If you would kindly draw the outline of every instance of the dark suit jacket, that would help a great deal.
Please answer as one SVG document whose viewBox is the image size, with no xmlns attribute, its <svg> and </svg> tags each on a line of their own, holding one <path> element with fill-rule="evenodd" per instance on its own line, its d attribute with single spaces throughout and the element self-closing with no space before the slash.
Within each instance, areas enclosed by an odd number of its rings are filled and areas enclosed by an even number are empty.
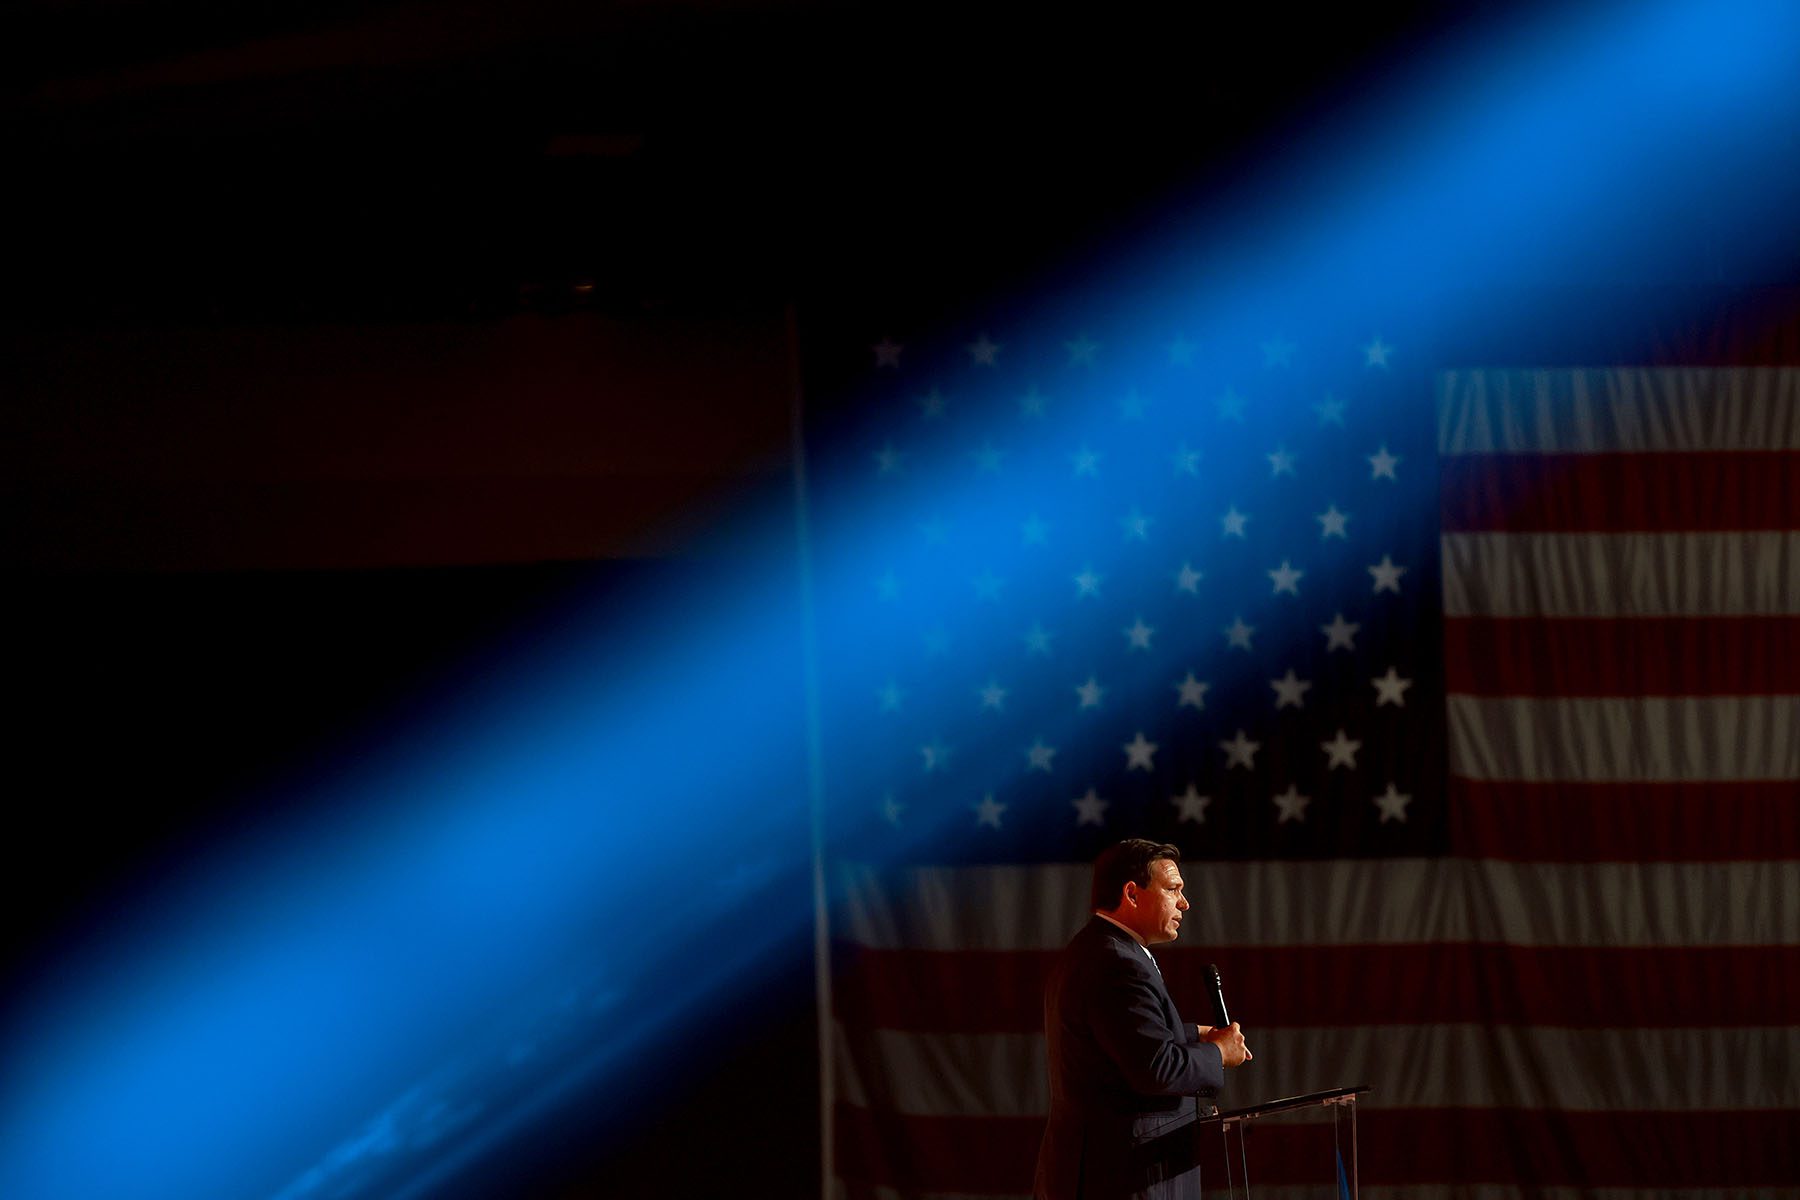
<svg viewBox="0 0 1800 1200">
<path fill-rule="evenodd" d="M 1123 1200 L 1130 1197 L 1199 1196 L 1198 1170 L 1194 1158 L 1194 1094 L 1216 1094 L 1224 1079 L 1219 1048 L 1200 1040 L 1196 1026 L 1182 1021 L 1156 968 L 1130 934 L 1095 915 L 1058 956 L 1046 987 L 1045 1016 L 1052 1108 L 1036 1168 L 1035 1195 L 1042 1200 Z"/>
</svg>

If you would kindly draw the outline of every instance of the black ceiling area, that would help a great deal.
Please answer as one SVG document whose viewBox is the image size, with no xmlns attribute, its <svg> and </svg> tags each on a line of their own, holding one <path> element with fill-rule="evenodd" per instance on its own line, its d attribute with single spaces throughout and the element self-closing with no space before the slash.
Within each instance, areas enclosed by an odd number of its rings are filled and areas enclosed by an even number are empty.
<svg viewBox="0 0 1800 1200">
<path fill-rule="evenodd" d="M 13 316 L 43 320 L 435 316 L 577 302 L 612 307 L 732 304 L 887 281 L 896 286 L 1015 282 L 1041 260 L 1140 215 L 1139 205 L 1175 184 L 1219 180 L 1279 146 L 1282 126 L 1356 91 L 1435 40 L 1480 37 L 1487 6 L 1119 6 L 1100 11 L 942 4 L 702 3 L 584 4 L 566 0 L 224 4 L 205 0 L 31 0 L 12 9 L 0 117 L 14 178 L 7 302 Z"/>
</svg>

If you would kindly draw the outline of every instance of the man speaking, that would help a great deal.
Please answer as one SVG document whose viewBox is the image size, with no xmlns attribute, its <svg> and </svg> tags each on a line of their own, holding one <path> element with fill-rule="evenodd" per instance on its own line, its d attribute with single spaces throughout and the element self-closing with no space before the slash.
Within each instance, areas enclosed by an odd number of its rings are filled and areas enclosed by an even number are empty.
<svg viewBox="0 0 1800 1200">
<path fill-rule="evenodd" d="M 1237 1022 L 1224 1029 L 1182 1023 L 1148 946 L 1176 940 L 1182 916 L 1190 906 L 1184 894 L 1177 846 L 1130 838 L 1102 852 L 1094 864 L 1091 897 L 1094 915 L 1058 956 L 1046 986 L 1045 1015 L 1051 1096 L 1049 1121 L 1036 1166 L 1035 1195 L 1040 1200 L 1200 1200 L 1200 1180 L 1195 1154 L 1194 1104 L 1183 1105 L 1184 1097 L 1220 1090 L 1224 1067 L 1235 1067 L 1252 1058 Z"/>
</svg>

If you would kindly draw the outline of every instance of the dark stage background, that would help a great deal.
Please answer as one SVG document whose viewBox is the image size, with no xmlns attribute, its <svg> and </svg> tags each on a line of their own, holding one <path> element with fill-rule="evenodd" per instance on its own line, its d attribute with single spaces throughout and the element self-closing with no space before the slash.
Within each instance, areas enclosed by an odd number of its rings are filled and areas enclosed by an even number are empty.
<svg viewBox="0 0 1800 1200">
<path fill-rule="evenodd" d="M 642 596 L 740 566 L 741 551 L 701 536 L 746 509 L 786 502 L 787 397 L 779 314 L 616 317 L 522 314 L 448 322 L 234 319 L 205 322 L 18 322 L 9 331 L 6 609 L 11 833 L 5 847 L 8 997 L 54 977 L 68 953 L 130 932 L 135 912 L 181 884 L 189 868 L 280 822 L 330 816 L 308 810 L 371 755 L 569 638 L 641 615 Z M 810 944 L 788 945 L 757 988 L 653 1051 L 663 1068 L 625 1092 L 595 1090 L 569 1105 L 577 1119 L 544 1123 L 505 1154 L 446 1185 L 444 1195 L 662 1195 L 671 1161 L 704 1193 L 753 1175 L 784 1195 L 816 1187 L 817 1075 Z M 796 870 L 768 885 L 762 904 L 808 910 L 810 882 Z M 804 793 L 796 783 L 787 822 L 793 846 L 806 844 Z M 321 1151 L 346 1130 L 321 1131 Z"/>
</svg>

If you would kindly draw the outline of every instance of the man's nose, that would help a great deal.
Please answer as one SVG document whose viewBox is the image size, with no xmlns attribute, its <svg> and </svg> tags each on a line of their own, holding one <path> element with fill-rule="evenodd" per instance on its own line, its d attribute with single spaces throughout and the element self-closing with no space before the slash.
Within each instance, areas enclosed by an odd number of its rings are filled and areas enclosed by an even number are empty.
<svg viewBox="0 0 1800 1200">
<path fill-rule="evenodd" d="M 1188 910 L 1191 906 L 1184 896 L 1179 896 L 1177 902 L 1177 910 L 1184 911 Z"/>
</svg>

